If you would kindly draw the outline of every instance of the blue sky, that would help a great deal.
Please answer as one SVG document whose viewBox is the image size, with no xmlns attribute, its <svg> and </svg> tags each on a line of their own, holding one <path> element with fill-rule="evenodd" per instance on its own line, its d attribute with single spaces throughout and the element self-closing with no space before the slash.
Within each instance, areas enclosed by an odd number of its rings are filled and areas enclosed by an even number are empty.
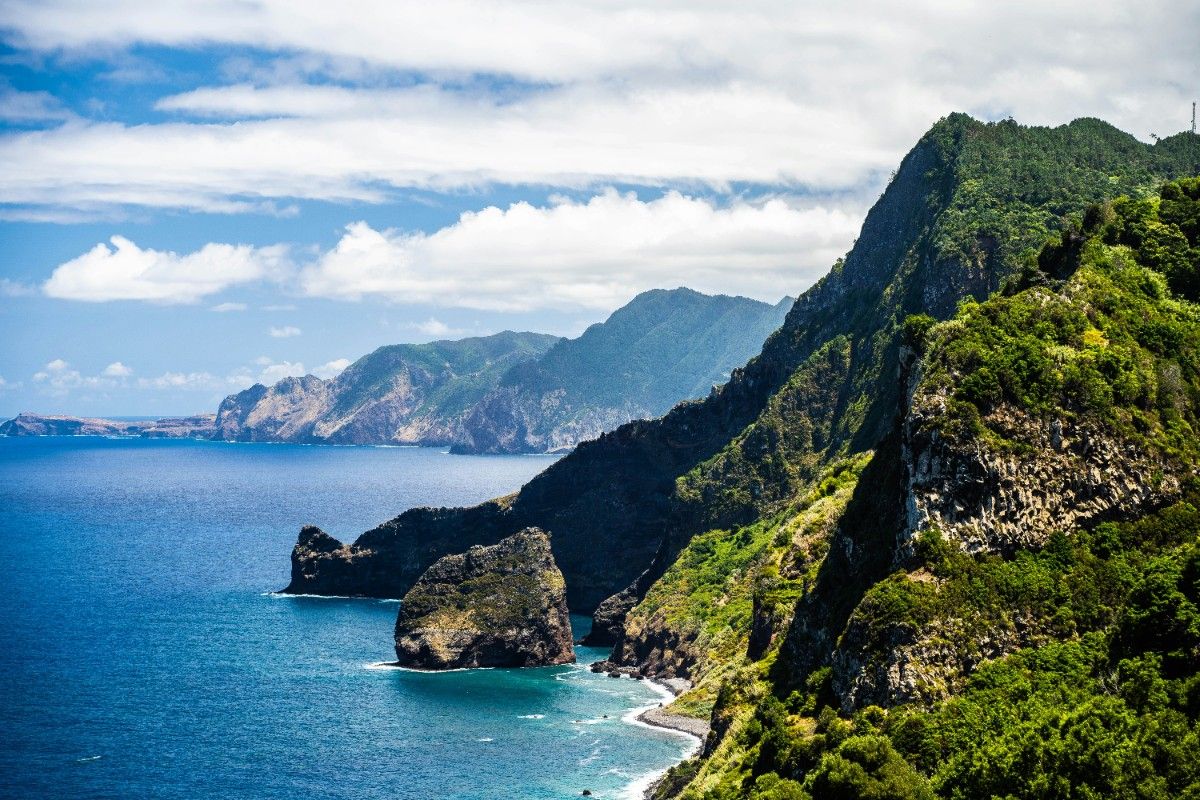
<svg viewBox="0 0 1200 800">
<path fill-rule="evenodd" d="M 1195 4 L 1069 3 L 956 4 L 818 3 L 475 3 L 164 2 L 8 0 L 0 15 L 0 417 L 24 410 L 81 414 L 165 414 L 212 410 L 222 396 L 252 383 L 308 371 L 327 376 L 378 345 L 524 329 L 574 335 L 646 288 L 683 286 L 773 300 L 802 291 L 850 246 L 867 207 L 908 147 L 938 118 L 954 110 L 1036 124 L 1062 124 L 1080 116 L 1100 116 L 1144 139 L 1184 128 L 1200 67 Z"/>
</svg>

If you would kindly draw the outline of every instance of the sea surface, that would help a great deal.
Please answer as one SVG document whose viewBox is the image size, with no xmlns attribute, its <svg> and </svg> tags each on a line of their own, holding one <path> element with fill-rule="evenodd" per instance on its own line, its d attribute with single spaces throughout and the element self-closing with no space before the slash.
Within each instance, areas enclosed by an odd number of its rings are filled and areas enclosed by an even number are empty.
<svg viewBox="0 0 1200 800">
<path fill-rule="evenodd" d="M 579 647 L 579 665 L 521 670 L 478 670 L 428 674 L 379 666 L 390 659 L 396 602 L 273 595 L 288 581 L 290 550 L 300 525 L 310 522 L 347 539 L 413 505 L 465 505 L 512 491 L 551 463 L 550 457 L 456 457 L 435 449 L 343 447 L 53 437 L 0 440 L 0 797 L 23 798 L 563 798 L 590 789 L 596 797 L 636 796 L 649 777 L 693 749 L 694 740 L 632 722 L 633 712 L 663 699 L 650 684 L 591 674 L 585 665 L 607 653 Z"/>
</svg>

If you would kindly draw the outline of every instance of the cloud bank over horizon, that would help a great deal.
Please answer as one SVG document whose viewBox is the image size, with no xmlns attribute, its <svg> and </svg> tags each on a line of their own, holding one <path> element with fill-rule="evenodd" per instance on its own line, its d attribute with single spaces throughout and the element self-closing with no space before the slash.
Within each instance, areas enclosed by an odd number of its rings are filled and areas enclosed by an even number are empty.
<svg viewBox="0 0 1200 800">
<path fill-rule="evenodd" d="M 156 97 L 151 115 L 134 123 L 73 112 L 46 92 L 7 90 L 0 110 L 11 120 L 41 119 L 51 124 L 0 138 L 0 194 L 13 213 L 62 208 L 90 211 L 117 206 L 270 213 L 291 198 L 375 203 L 406 187 L 452 192 L 497 183 L 589 188 L 609 182 L 724 188 L 736 182 L 845 190 L 890 169 L 921 131 L 952 110 L 993 119 L 1011 115 L 1028 124 L 1061 124 L 1079 116 L 1100 116 L 1143 139 L 1184 128 L 1190 99 L 1182 77 L 1196 74 L 1200 8 L 1182 3 L 1145 4 L 936 2 L 827 4 L 808 2 L 610 4 L 496 2 L 485 15 L 469 2 L 383 4 L 358 15 L 316 0 L 156 4 L 154 14 L 131 0 L 15 0 L 0 8 L 0 27 L 28 59 L 88 59 L 96 52 L 129 54 L 145 48 L 246 48 L 253 56 L 227 55 L 221 70 L 194 87 Z"/>
<path fill-rule="evenodd" d="M 0 334 L 8 345 L 0 355 L 0 414 L 52 401 L 88 413 L 181 412 L 227 391 L 230 381 L 294 374 L 306 365 L 332 375 L 343 360 L 388 343 L 521 329 L 573 336 L 645 289 L 682 286 L 770 301 L 802 293 L 850 247 L 863 217 L 906 151 L 937 120 L 952 112 L 1056 126 L 1080 117 L 1100 117 L 1143 141 L 1186 128 L 1200 65 L 1200 5 L 1187 2 L 967 2 L 861 0 L 833 5 L 815 0 L 491 2 L 484 11 L 471 0 L 328 3 L 311 0 L 161 0 L 7 0 L 0 10 Z"/>
<path fill-rule="evenodd" d="M 611 189 L 580 202 L 561 198 L 543 207 L 524 202 L 463 213 L 456 223 L 430 233 L 377 230 L 361 220 L 347 225 L 336 245 L 304 263 L 292 259 L 286 244 L 259 247 L 212 243 L 185 255 L 142 248 L 120 235 L 55 268 L 41 289 L 49 297 L 85 302 L 142 301 L 159 304 L 191 304 L 244 283 L 273 282 L 298 295 L 356 301 L 370 296 L 400 302 L 501 311 L 575 307 L 610 311 L 646 289 L 685 285 L 709 293 L 735 293 L 775 303 L 784 293 L 780 287 L 806 285 L 825 272 L 848 247 L 858 227 L 858 216 L 839 209 L 797 206 L 779 196 L 754 203 L 738 201 L 724 207 L 673 191 L 649 202 Z M 299 327 L 270 327 L 271 337 L 300 336 Z M 246 303 L 224 302 L 211 307 L 220 312 L 245 311 Z"/>
</svg>

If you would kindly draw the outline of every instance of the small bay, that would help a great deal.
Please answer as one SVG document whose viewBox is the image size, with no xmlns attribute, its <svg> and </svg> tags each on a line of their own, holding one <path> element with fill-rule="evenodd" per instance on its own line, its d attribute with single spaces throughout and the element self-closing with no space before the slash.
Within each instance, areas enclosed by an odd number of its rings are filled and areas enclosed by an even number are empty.
<svg viewBox="0 0 1200 800">
<path fill-rule="evenodd" d="M 525 670 L 484 670 L 430 674 L 388 668 L 395 601 L 273 596 L 287 581 L 289 551 L 301 524 L 314 523 L 345 540 L 412 505 L 467 505 L 512 491 L 552 462 L 551 457 L 454 457 L 436 449 L 343 447 L 55 437 L 0 439 L 0 562 L 4 569 L 0 633 L 0 795 L 11 797 L 178 798 L 544 798 L 578 796 L 584 788 L 603 798 L 636 793 L 633 783 L 671 764 L 694 745 L 692 739 L 627 722 L 631 710 L 661 701 L 653 686 L 591 674 L 585 665 L 607 653 L 579 648 L 579 665 Z"/>
</svg>

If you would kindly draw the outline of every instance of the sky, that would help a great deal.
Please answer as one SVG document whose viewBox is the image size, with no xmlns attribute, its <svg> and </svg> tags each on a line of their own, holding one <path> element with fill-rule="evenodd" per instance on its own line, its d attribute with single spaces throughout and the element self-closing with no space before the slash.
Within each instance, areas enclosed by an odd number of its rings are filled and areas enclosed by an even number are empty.
<svg viewBox="0 0 1200 800">
<path fill-rule="evenodd" d="M 864 215 L 909 147 L 941 116 L 960 110 L 982 119 L 1057 126 L 1082 116 L 1103 118 L 1145 141 L 1187 128 L 1200 83 L 1200 4 L 1193 2 L 702 2 L 380 2 L 305 0 L 0 0 L 0 418 L 22 411 L 87 415 L 162 415 L 213 411 L 222 397 L 252 384 L 310 372 L 328 378 L 377 346 L 525 329 L 574 336 L 645 289 L 682 286 L 774 301 L 804 291 L 850 248 Z"/>
</svg>

